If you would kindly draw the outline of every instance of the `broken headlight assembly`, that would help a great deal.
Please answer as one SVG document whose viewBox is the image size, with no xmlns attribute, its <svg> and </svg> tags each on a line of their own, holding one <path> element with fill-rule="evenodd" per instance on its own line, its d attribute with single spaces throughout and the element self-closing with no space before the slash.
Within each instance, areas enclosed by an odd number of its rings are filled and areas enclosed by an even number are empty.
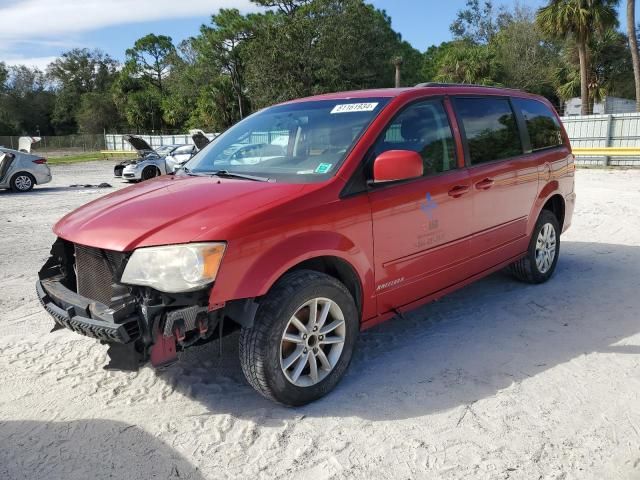
<svg viewBox="0 0 640 480">
<path fill-rule="evenodd" d="M 215 243 L 198 243 L 139 248 L 134 251 L 127 263 L 121 279 L 121 283 L 133 285 L 147 286 L 166 293 L 177 293 L 194 291 L 202 288 L 215 281 L 227 244 L 217 242 Z"/>
</svg>

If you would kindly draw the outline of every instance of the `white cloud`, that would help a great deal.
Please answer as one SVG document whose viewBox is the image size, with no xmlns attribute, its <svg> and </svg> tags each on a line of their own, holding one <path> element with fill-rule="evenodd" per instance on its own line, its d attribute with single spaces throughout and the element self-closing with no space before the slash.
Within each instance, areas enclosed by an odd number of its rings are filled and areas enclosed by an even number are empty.
<svg viewBox="0 0 640 480">
<path fill-rule="evenodd" d="M 30 67 L 34 67 L 39 69 L 44 72 L 49 64 L 59 57 L 53 56 L 48 56 L 46 57 L 18 58 L 13 57 L 1 59 L 8 65 L 24 65 Z"/>
<path fill-rule="evenodd" d="M 237 8 L 244 12 L 258 10 L 249 0 L 119 0 L 25 0 L 0 6 L 0 42 L 16 42 L 33 41 L 38 38 L 49 39 L 121 24 L 146 22 L 174 18 L 183 18 L 213 14 L 220 8 Z"/>
</svg>

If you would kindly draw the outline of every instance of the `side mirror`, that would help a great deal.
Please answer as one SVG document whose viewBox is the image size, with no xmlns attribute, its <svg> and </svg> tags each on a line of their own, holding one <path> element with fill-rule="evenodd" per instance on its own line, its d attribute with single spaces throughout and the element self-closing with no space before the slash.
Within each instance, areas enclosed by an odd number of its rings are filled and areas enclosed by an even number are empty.
<svg viewBox="0 0 640 480">
<path fill-rule="evenodd" d="M 417 178 L 423 175 L 423 161 L 421 157 L 417 152 L 406 150 L 391 150 L 383 153 L 375 159 L 373 169 L 373 179 L 374 183 L 379 183 Z"/>
</svg>

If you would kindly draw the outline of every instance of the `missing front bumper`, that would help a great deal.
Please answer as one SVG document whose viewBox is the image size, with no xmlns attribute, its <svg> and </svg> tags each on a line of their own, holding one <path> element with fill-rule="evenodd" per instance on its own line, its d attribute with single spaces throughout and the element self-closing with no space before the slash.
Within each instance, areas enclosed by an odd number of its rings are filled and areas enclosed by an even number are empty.
<svg viewBox="0 0 640 480">
<path fill-rule="evenodd" d="M 130 303 L 126 303 L 114 309 L 98 302 L 92 302 L 68 289 L 58 279 L 49 279 L 36 281 L 36 290 L 41 304 L 59 326 L 64 327 L 83 335 L 109 343 L 129 344 L 140 337 L 139 317 L 134 314 L 135 306 Z"/>
</svg>

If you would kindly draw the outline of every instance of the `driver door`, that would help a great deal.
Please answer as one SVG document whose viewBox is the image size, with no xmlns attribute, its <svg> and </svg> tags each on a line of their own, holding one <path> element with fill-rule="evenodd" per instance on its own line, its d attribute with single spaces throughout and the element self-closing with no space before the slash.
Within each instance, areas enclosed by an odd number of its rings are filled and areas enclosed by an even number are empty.
<svg viewBox="0 0 640 480">
<path fill-rule="evenodd" d="M 424 172 L 422 177 L 406 181 L 383 184 L 374 184 L 369 192 L 373 224 L 376 288 L 379 314 L 405 305 L 467 278 L 465 263 L 468 257 L 471 228 L 472 194 L 470 179 L 465 168 L 460 168 L 456 153 L 456 146 L 447 114 L 442 99 L 421 101 L 408 106 L 392 121 L 374 148 L 375 156 L 389 150 L 412 150 L 422 155 Z"/>
</svg>

